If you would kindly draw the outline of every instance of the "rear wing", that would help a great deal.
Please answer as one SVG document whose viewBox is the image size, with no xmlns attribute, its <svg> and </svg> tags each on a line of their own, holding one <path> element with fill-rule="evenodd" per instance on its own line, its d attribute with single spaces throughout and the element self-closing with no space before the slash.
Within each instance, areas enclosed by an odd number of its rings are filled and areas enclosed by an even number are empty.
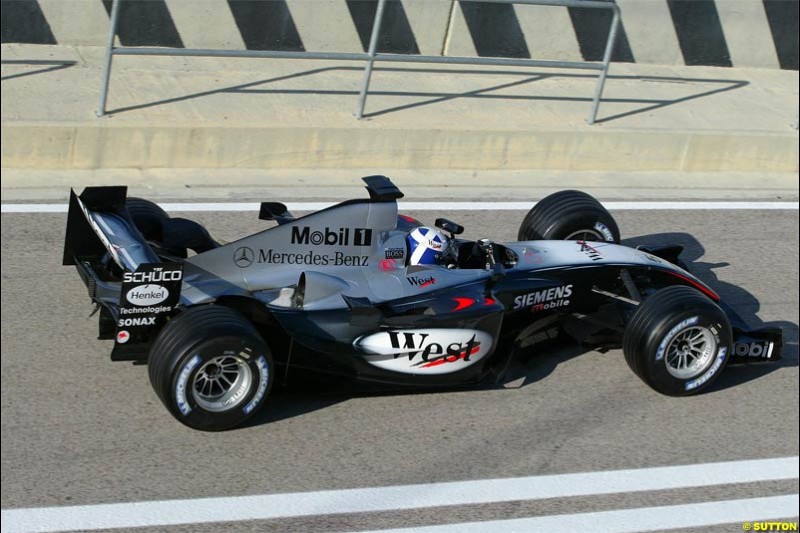
<svg viewBox="0 0 800 533">
<path fill-rule="evenodd" d="M 146 360 L 148 344 L 180 303 L 183 273 L 183 265 L 179 263 L 162 262 L 137 228 L 126 207 L 126 187 L 88 187 L 79 196 L 71 190 L 63 259 L 63 265 L 75 265 L 89 292 L 90 299 L 101 306 L 99 339 L 116 339 L 111 360 Z M 119 266 L 121 273 L 110 276 L 107 267 L 113 262 Z"/>
<path fill-rule="evenodd" d="M 85 262 L 96 263 L 108 254 L 120 268 L 133 272 L 141 265 L 147 263 L 158 263 L 159 259 L 147 243 L 131 219 L 125 207 L 127 187 L 88 187 L 78 196 L 71 190 L 63 259 L 63 265 L 74 265 Z"/>
</svg>

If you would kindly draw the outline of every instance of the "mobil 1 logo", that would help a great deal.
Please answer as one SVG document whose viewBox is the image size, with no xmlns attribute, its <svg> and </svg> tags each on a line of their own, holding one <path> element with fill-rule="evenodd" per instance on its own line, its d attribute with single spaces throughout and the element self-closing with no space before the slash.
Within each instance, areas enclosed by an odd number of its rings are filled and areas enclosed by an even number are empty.
<svg viewBox="0 0 800 533">
<path fill-rule="evenodd" d="M 149 334 L 163 324 L 179 302 L 183 275 L 183 265 L 179 263 L 146 263 L 139 266 L 135 272 L 126 271 L 123 275 L 121 290 L 116 342 L 120 344 L 147 340 Z"/>
<path fill-rule="evenodd" d="M 372 242 L 372 229 L 368 228 L 356 228 L 342 227 L 336 228 L 326 227 L 319 229 L 313 229 L 307 226 L 295 226 L 291 228 L 291 244 L 311 245 L 320 246 L 371 246 Z"/>
</svg>

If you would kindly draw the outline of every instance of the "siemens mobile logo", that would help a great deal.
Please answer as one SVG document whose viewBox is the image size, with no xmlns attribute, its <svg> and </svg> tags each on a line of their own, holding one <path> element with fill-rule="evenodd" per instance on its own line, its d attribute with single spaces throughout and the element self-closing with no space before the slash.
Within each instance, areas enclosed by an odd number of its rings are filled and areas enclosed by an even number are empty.
<svg viewBox="0 0 800 533">
<path fill-rule="evenodd" d="M 559 307 L 563 307 L 569 305 L 569 298 L 572 294 L 573 290 L 573 284 L 544 289 L 515 297 L 514 302 L 514 309 L 520 309 L 524 307 L 531 307 L 533 312 Z"/>
<path fill-rule="evenodd" d="M 294 244 L 326 246 L 371 246 L 372 242 L 372 229 L 368 228 L 334 228 L 326 227 L 322 230 L 313 231 L 307 226 L 302 227 L 296 226 L 292 227 L 291 238 L 291 243 Z M 352 244 L 351 241 L 351 232 L 352 234 Z"/>
</svg>

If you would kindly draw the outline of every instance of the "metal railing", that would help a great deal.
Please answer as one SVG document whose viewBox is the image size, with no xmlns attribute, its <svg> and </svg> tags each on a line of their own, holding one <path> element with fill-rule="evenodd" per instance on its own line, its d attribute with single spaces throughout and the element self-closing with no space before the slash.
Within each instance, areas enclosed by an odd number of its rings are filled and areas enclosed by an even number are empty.
<svg viewBox="0 0 800 533">
<path fill-rule="evenodd" d="M 461 57 L 376 53 L 387 0 L 379 0 L 367 53 L 308 52 L 253 50 L 192 49 L 145 47 L 116 47 L 115 42 L 120 13 L 120 5 L 123 0 L 113 0 L 110 16 L 110 26 L 107 41 L 99 105 L 96 115 L 101 117 L 107 114 L 107 103 L 113 56 L 118 55 L 147 56 L 178 56 L 300 59 L 355 61 L 366 61 L 356 114 L 357 119 L 363 119 L 374 64 L 379 61 L 386 62 L 504 66 L 556 68 L 598 70 L 599 74 L 587 123 L 595 123 L 620 23 L 620 10 L 615 2 L 607 0 L 456 0 L 460 2 L 476 2 L 571 7 L 612 10 L 613 16 L 604 51 L 602 62 L 540 60 L 534 59 L 489 57 Z"/>
</svg>

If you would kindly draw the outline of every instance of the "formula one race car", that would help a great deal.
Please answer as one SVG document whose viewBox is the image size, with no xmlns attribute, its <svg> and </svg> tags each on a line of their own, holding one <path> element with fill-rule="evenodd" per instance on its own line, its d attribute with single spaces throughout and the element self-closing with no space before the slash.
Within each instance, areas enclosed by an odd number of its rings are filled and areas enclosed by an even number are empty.
<svg viewBox="0 0 800 533">
<path fill-rule="evenodd" d="M 93 187 L 71 194 L 63 264 L 75 265 L 100 311 L 99 338 L 115 340 L 111 359 L 147 362 L 152 386 L 168 410 L 182 423 L 201 430 L 223 430 L 240 424 L 262 407 L 276 378 L 296 372 L 319 372 L 400 386 L 441 387 L 501 379 L 510 361 L 523 349 L 536 349 L 552 339 L 571 337 L 590 347 L 621 347 L 631 370 L 656 391 L 673 396 L 694 394 L 709 386 L 729 361 L 779 360 L 783 340 L 780 329 L 747 330 L 738 315 L 723 306 L 717 293 L 680 266 L 681 246 L 633 249 L 619 245 L 620 235 L 614 219 L 596 199 L 577 191 L 562 191 L 537 202 L 521 223 L 518 243 L 460 239 L 464 227 L 440 217 L 432 228 L 398 212 L 397 200 L 404 195 L 385 176 L 364 177 L 370 198 L 350 200 L 296 219 L 282 203 L 262 202 L 259 217 L 277 224 L 228 244 L 217 243 L 196 221 L 171 217 L 151 201 L 126 197 L 126 187 Z"/>
</svg>

